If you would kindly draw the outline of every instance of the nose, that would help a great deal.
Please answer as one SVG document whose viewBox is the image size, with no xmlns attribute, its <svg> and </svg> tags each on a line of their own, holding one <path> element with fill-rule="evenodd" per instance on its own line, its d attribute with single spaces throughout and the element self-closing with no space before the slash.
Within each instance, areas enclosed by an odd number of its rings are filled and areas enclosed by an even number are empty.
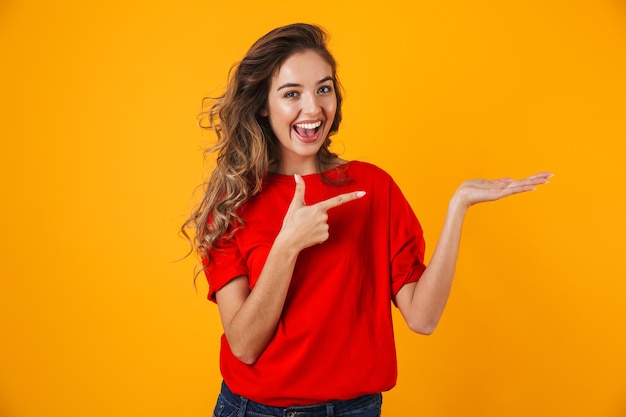
<svg viewBox="0 0 626 417">
<path fill-rule="evenodd" d="M 321 107 L 319 101 L 319 97 L 315 94 L 305 94 L 303 99 L 302 108 L 303 113 L 310 116 L 318 115 L 321 111 Z"/>
</svg>

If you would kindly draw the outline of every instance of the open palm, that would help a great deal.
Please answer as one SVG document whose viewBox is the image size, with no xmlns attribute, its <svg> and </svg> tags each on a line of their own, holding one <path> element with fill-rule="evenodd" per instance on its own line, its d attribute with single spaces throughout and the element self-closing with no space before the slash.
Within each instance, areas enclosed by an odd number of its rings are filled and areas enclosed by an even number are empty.
<svg viewBox="0 0 626 417">
<path fill-rule="evenodd" d="M 481 202 L 494 201 L 513 194 L 534 190 L 536 185 L 546 184 L 552 175 L 550 172 L 542 172 L 520 180 L 515 180 L 511 178 L 504 178 L 493 180 L 470 180 L 463 183 L 456 191 L 457 196 L 465 203 L 467 207 Z"/>
</svg>

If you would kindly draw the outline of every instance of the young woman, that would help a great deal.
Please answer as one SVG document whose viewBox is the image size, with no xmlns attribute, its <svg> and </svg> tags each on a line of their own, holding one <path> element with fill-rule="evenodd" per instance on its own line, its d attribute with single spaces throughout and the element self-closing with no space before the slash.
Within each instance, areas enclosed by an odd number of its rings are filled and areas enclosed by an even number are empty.
<svg viewBox="0 0 626 417">
<path fill-rule="evenodd" d="M 195 245 L 202 259 L 209 284 L 209 298 L 217 303 L 224 331 L 221 343 L 220 365 L 224 381 L 213 415 L 218 416 L 380 416 L 381 393 L 395 386 L 397 370 L 390 304 L 396 304 L 410 329 L 426 335 L 436 328 L 452 285 L 464 215 L 471 205 L 534 189 L 536 185 L 546 183 L 551 174 L 541 173 L 519 181 L 510 179 L 465 181 L 452 196 L 443 230 L 428 267 L 424 263 L 424 242 L 419 221 L 396 184 L 386 172 L 366 162 L 343 160 L 330 151 L 330 137 L 339 130 L 342 99 L 335 61 L 327 49 L 325 33 L 316 25 L 296 24 L 275 29 L 258 40 L 233 70 L 225 93 L 206 115 L 219 140 L 210 151 L 217 152 L 217 164 L 206 187 L 204 199 L 182 229 L 195 228 Z"/>
</svg>

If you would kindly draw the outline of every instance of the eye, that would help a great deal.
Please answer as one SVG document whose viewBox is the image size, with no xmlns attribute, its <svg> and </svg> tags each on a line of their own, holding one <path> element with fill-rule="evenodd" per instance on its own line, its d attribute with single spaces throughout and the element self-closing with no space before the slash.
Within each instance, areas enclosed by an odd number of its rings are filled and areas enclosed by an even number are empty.
<svg viewBox="0 0 626 417">
<path fill-rule="evenodd" d="M 296 91 L 289 91 L 284 94 L 285 99 L 286 98 L 294 98 L 298 96 L 300 94 Z"/>
<path fill-rule="evenodd" d="M 327 94 L 333 91 L 332 86 L 328 85 L 324 86 L 321 86 L 318 90 L 318 94 Z"/>
</svg>

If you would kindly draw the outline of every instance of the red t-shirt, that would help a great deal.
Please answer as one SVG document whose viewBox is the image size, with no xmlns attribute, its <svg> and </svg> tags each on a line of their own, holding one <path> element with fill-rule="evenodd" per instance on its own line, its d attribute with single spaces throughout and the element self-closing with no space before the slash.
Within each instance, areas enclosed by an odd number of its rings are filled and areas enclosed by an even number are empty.
<svg viewBox="0 0 626 417">
<path fill-rule="evenodd" d="M 233 392 L 263 404 L 284 407 L 347 399 L 388 390 L 396 384 L 397 368 L 391 312 L 391 299 L 404 284 L 417 281 L 424 270 L 424 243 L 422 229 L 413 211 L 397 186 L 387 173 L 373 165 L 354 160 L 326 173 L 332 179 L 346 174 L 351 181 L 344 186 L 326 185 L 317 174 L 303 176 L 306 185 L 305 202 L 310 205 L 346 192 L 362 190 L 367 192 L 366 196 L 328 211 L 329 238 L 326 242 L 303 250 L 298 257 L 282 315 L 274 336 L 255 364 L 246 365 L 233 356 L 224 335 L 221 340 L 220 366 L 223 378 Z M 243 275 L 247 276 L 252 290 L 260 274 L 272 244 L 282 225 L 282 221 L 294 194 L 295 184 L 293 176 L 269 174 L 264 183 L 261 194 L 245 203 L 240 212 L 246 226 L 237 231 L 232 239 L 219 241 L 212 252 L 206 272 L 209 283 L 209 299 L 215 300 L 215 293 L 233 278 Z"/>
</svg>

